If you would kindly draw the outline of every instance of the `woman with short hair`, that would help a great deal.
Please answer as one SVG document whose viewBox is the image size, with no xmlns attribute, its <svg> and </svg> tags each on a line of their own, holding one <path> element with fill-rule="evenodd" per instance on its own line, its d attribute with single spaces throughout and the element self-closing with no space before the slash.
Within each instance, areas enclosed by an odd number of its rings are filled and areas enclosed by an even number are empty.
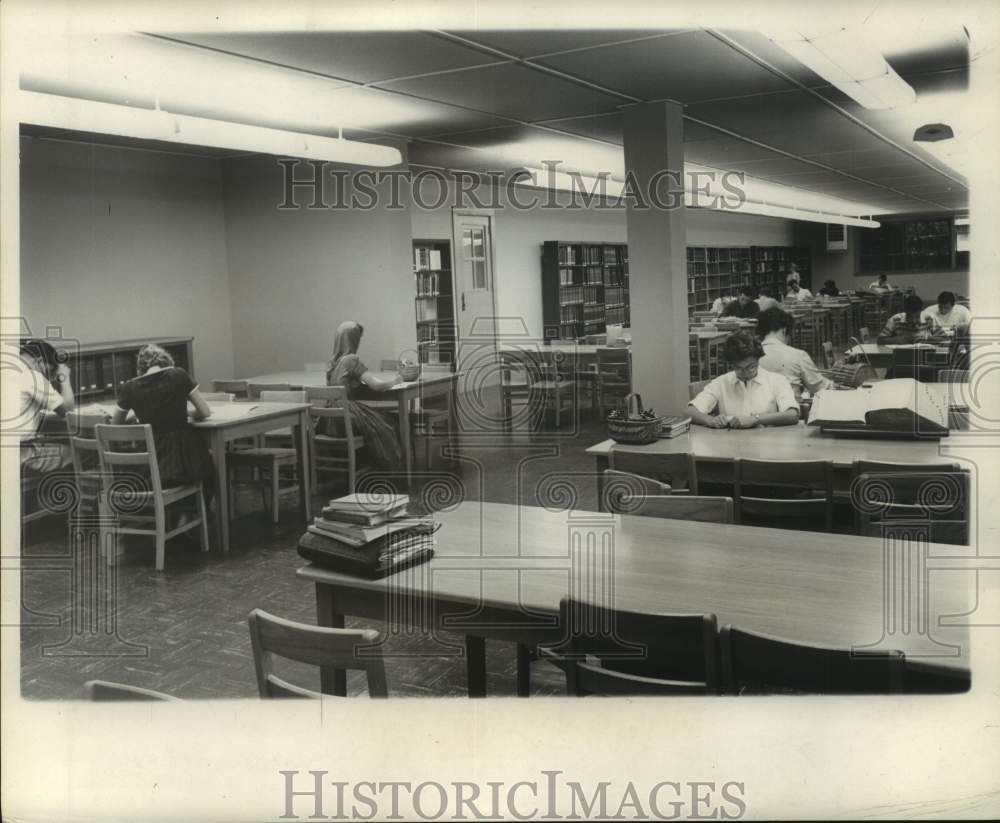
<svg viewBox="0 0 1000 823">
<path fill-rule="evenodd" d="M 791 386 L 783 375 L 758 368 L 758 363 L 764 352 L 759 340 L 748 331 L 739 331 L 729 336 L 723 345 L 723 355 L 731 370 L 710 382 L 688 405 L 686 413 L 694 423 L 713 428 L 754 428 L 760 426 L 792 425 L 799 421 L 799 406 Z"/>
</svg>

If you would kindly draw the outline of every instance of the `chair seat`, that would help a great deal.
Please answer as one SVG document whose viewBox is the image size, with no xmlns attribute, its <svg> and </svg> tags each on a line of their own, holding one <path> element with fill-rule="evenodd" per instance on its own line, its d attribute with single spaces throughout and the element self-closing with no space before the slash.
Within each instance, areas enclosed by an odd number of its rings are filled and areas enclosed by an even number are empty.
<svg viewBox="0 0 1000 823">
<path fill-rule="evenodd" d="M 568 380 L 558 381 L 544 380 L 546 381 L 537 381 L 529 387 L 533 391 L 557 391 L 571 388 L 575 385 L 575 381 Z"/>
<path fill-rule="evenodd" d="M 254 447 L 230 452 L 226 460 L 231 466 L 239 465 L 244 466 L 253 465 L 257 466 L 264 465 L 297 465 L 297 453 L 295 449 L 280 448 Z"/>
<path fill-rule="evenodd" d="M 351 438 L 330 436 L 329 435 L 317 434 L 315 438 L 316 445 L 341 446 L 345 447 L 349 444 L 356 448 L 362 447 L 365 443 L 363 436 L 356 435 Z"/>
<path fill-rule="evenodd" d="M 185 484 L 187 485 L 168 487 L 162 489 L 162 499 L 165 506 L 189 496 L 197 494 L 201 491 L 201 484 Z M 132 500 L 141 500 L 145 501 L 147 505 L 153 502 L 155 495 L 154 491 L 136 492 L 130 491 L 127 493 L 130 503 L 130 509 Z"/>
</svg>

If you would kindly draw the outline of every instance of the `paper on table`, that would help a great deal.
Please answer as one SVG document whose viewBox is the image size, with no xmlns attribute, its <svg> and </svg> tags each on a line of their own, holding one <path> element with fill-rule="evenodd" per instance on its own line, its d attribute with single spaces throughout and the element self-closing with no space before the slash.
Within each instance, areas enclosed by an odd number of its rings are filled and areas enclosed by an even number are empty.
<svg viewBox="0 0 1000 823">
<path fill-rule="evenodd" d="M 212 413 L 208 420 L 231 420 L 243 418 L 251 414 L 254 410 L 258 410 L 260 406 L 256 404 L 238 403 L 209 403 Z"/>
</svg>

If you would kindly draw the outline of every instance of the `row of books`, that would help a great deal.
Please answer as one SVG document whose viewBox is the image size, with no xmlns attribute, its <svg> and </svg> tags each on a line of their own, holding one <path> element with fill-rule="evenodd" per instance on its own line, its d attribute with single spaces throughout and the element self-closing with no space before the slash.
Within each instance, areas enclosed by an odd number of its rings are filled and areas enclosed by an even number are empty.
<svg viewBox="0 0 1000 823">
<path fill-rule="evenodd" d="M 318 564 L 343 573 L 370 578 L 378 578 L 426 561 L 433 557 L 435 532 L 440 526 L 432 515 L 412 517 L 409 513 L 409 496 L 393 494 L 353 494 L 331 500 L 300 539 L 298 549 L 300 555 Z"/>
<path fill-rule="evenodd" d="M 606 306 L 605 317 L 605 322 L 611 325 L 628 323 L 629 317 L 629 308 L 627 304 L 619 304 L 614 306 L 610 305 Z"/>
<path fill-rule="evenodd" d="M 441 251 L 425 247 L 416 247 L 414 250 L 414 267 L 416 271 L 427 270 L 440 270 L 442 266 L 441 255 Z"/>
<path fill-rule="evenodd" d="M 426 297 L 437 296 L 440 292 L 440 279 L 438 273 L 434 272 L 418 272 L 416 276 L 417 286 L 417 297 Z"/>
</svg>

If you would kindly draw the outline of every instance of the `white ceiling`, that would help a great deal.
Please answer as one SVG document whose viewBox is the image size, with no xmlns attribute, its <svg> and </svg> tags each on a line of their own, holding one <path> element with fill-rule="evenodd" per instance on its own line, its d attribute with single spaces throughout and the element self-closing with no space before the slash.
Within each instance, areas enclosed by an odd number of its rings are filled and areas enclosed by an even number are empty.
<svg viewBox="0 0 1000 823">
<path fill-rule="evenodd" d="M 868 205 L 872 213 L 967 209 L 968 192 L 958 153 L 934 153 L 911 141 L 914 125 L 963 117 L 969 70 L 968 46 L 960 25 L 955 30 L 923 32 L 884 43 L 886 60 L 919 92 L 913 111 L 870 112 L 854 103 L 757 32 L 725 30 L 445 31 L 198 33 L 162 32 L 86 37 L 22 70 L 21 88 L 142 106 L 160 105 L 174 112 L 329 135 L 345 128 L 344 136 L 372 140 L 392 138 L 410 141 L 410 163 L 464 169 L 503 169 L 561 159 L 565 170 L 622 174 L 621 108 L 637 102 L 670 99 L 685 104 L 685 158 L 715 168 L 742 170 L 757 178 Z"/>
</svg>

